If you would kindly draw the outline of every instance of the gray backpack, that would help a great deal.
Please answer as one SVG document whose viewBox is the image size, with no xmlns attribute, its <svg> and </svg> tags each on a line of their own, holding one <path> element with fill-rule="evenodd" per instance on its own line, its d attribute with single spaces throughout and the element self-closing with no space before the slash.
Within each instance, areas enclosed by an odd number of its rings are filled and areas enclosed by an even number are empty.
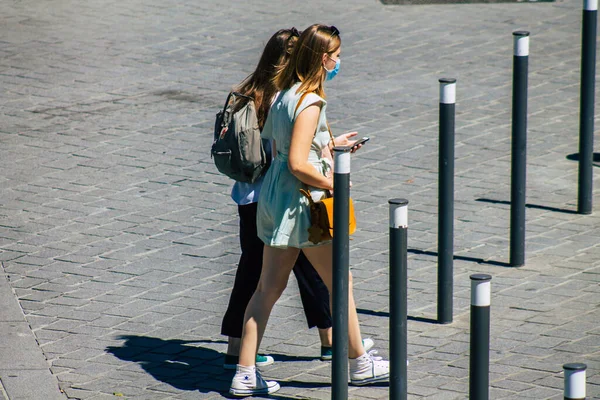
<svg viewBox="0 0 600 400">
<path fill-rule="evenodd" d="M 267 157 L 261 137 L 253 98 L 236 92 L 230 92 L 223 108 L 216 116 L 213 145 L 211 151 L 211 155 L 217 168 L 220 172 L 237 181 L 251 183 L 255 182 L 269 167 L 270 161 Z M 235 106 L 239 102 L 238 98 L 246 98 L 246 103 L 234 112 Z"/>
</svg>

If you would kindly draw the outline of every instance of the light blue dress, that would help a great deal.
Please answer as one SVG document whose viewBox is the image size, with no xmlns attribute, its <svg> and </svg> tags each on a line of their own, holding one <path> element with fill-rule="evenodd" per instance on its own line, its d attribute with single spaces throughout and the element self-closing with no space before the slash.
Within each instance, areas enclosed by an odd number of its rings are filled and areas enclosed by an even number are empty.
<svg viewBox="0 0 600 400">
<path fill-rule="evenodd" d="M 263 184 L 259 197 L 257 215 L 257 230 L 258 236 L 266 245 L 279 248 L 294 247 L 298 248 L 313 247 L 313 243 L 308 241 L 308 229 L 310 225 L 310 212 L 308 200 L 299 192 L 299 188 L 306 188 L 306 185 L 299 180 L 288 170 L 288 158 L 293 125 L 296 117 L 307 107 L 314 104 L 320 105 L 321 109 L 316 131 L 309 153 L 309 161 L 322 175 L 327 175 L 331 169 L 331 162 L 326 158 L 322 157 L 322 151 L 331 140 L 326 121 L 326 101 L 315 93 L 307 94 L 295 113 L 296 106 L 303 93 L 295 93 L 301 83 L 297 83 L 289 89 L 281 92 L 275 101 L 270 110 L 261 135 L 262 139 L 275 139 L 277 153 L 272 164 L 263 179 Z M 308 186 L 314 200 L 320 200 L 325 194 L 324 190 Z M 326 243 L 322 241 L 319 245 Z"/>
</svg>

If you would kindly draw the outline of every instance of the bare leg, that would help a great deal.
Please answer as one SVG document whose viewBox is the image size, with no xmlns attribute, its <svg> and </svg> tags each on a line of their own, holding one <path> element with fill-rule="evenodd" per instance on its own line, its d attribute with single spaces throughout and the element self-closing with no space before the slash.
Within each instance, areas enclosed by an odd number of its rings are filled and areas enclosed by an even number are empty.
<svg viewBox="0 0 600 400">
<path fill-rule="evenodd" d="M 328 244 L 320 246 L 302 249 L 307 258 L 319 274 L 331 293 L 332 293 L 332 245 Z M 349 288 L 348 311 L 348 330 L 349 358 L 357 358 L 364 354 L 365 352 L 362 342 L 359 323 L 354 300 L 352 286 L 352 275 L 349 273 Z"/>
<path fill-rule="evenodd" d="M 299 249 L 295 248 L 289 248 L 283 249 L 273 248 L 265 245 L 263 256 L 263 266 L 259 284 L 246 309 L 244 320 L 244 325 L 241 342 L 239 364 L 243 366 L 254 366 L 257 352 L 269 318 L 272 308 L 283 292 L 287 284 L 289 276 L 299 253 Z"/>
<path fill-rule="evenodd" d="M 322 329 L 318 329 L 320 339 L 322 348 L 323 347 L 331 347 L 332 345 L 332 328 L 330 327 L 331 328 Z"/>
</svg>

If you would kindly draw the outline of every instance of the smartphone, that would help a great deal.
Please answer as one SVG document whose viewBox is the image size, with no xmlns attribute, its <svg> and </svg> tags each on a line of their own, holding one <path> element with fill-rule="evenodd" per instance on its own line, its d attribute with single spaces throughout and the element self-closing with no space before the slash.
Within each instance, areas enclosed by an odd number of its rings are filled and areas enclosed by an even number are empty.
<svg viewBox="0 0 600 400">
<path fill-rule="evenodd" d="M 362 137 L 364 138 L 360 139 L 354 143 L 352 147 L 357 147 L 359 145 L 364 144 L 371 139 L 368 137 Z"/>
</svg>

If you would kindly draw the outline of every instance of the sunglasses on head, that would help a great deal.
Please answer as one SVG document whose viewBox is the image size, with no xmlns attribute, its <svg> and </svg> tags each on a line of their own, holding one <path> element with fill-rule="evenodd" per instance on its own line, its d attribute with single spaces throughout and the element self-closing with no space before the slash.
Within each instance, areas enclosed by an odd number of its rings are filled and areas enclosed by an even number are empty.
<svg viewBox="0 0 600 400">
<path fill-rule="evenodd" d="M 332 33 L 331 32 L 330 38 L 332 38 L 334 36 L 339 36 L 340 32 L 336 27 L 332 25 L 328 28 L 330 29 Z"/>
<path fill-rule="evenodd" d="M 291 31 L 291 36 L 294 36 L 299 37 L 301 34 L 300 30 L 299 32 L 295 27 L 293 27 L 289 30 Z"/>
</svg>

